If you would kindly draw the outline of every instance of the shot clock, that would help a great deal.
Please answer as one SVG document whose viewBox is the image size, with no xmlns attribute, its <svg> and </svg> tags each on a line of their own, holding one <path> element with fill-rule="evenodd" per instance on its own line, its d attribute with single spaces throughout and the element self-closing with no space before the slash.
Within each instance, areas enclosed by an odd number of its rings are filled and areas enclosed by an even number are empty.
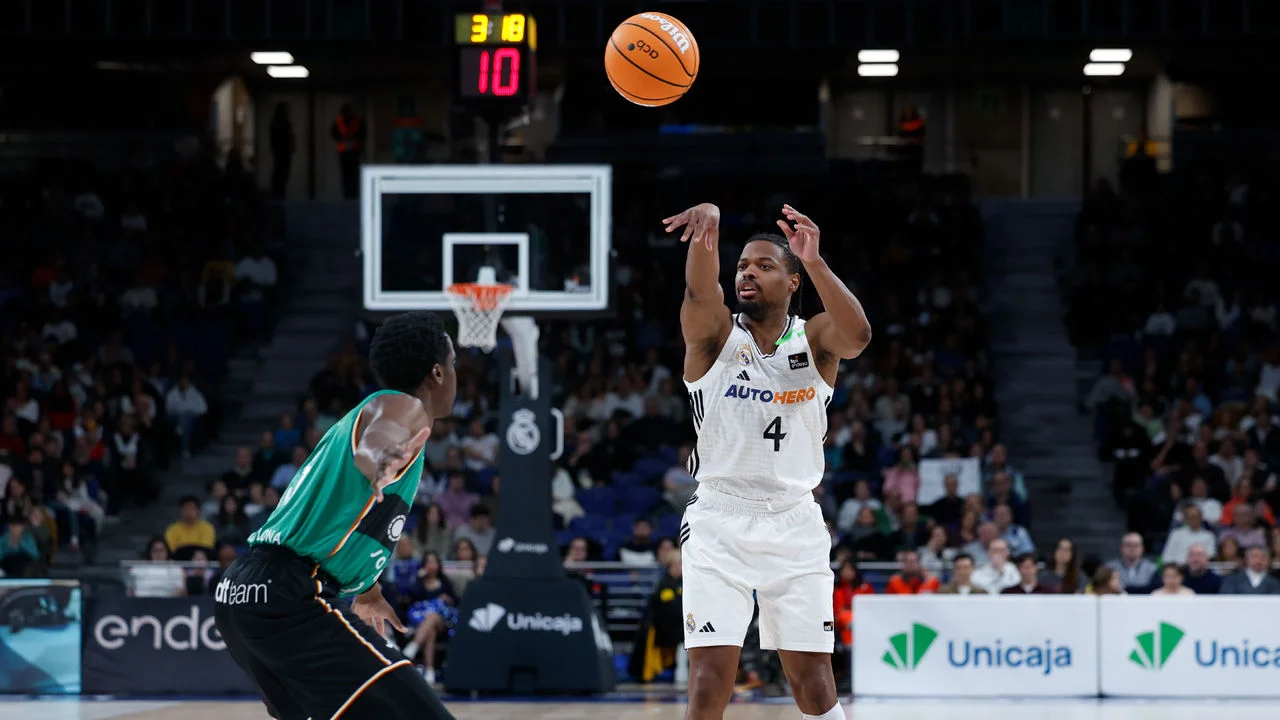
<svg viewBox="0 0 1280 720">
<path fill-rule="evenodd" d="M 461 99 L 477 103 L 517 108 L 526 104 L 533 95 L 536 72 L 536 24 L 533 18 L 524 14 L 497 14 L 471 13 L 457 15 L 455 19 L 455 42 L 458 48 L 458 95 Z"/>
</svg>

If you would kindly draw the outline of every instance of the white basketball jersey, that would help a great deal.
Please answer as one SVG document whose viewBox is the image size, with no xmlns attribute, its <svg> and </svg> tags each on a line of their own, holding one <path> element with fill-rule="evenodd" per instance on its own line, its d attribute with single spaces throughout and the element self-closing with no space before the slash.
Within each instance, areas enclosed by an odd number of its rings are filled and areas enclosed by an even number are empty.
<svg viewBox="0 0 1280 720">
<path fill-rule="evenodd" d="M 805 320 L 791 316 L 777 346 L 760 349 L 738 314 L 733 316 L 733 328 L 711 369 L 696 382 L 686 382 L 691 404 L 691 413 L 698 439 L 687 469 L 700 484 L 730 495 L 754 501 L 784 504 L 807 497 L 822 479 L 825 465 L 823 447 L 827 426 L 826 408 L 834 391 L 818 371 L 805 332 Z"/>
</svg>

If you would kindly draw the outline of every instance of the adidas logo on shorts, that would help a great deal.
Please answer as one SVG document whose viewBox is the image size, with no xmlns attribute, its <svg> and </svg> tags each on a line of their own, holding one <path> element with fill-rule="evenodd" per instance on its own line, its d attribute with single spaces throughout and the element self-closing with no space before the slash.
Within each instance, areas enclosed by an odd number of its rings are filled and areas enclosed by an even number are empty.
<svg viewBox="0 0 1280 720">
<path fill-rule="evenodd" d="M 698 631 L 700 633 L 712 633 L 716 632 L 714 628 L 710 622 L 706 622 Z"/>
</svg>

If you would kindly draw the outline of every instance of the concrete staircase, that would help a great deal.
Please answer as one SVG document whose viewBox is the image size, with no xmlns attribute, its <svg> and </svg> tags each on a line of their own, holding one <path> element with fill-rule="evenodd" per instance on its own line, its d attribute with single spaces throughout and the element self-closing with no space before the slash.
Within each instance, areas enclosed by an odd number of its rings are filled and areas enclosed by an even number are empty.
<svg viewBox="0 0 1280 720">
<path fill-rule="evenodd" d="M 1002 436 L 1010 451 L 1011 462 L 1024 475 L 1031 501 L 1032 532 L 1040 551 L 1049 551 L 1058 538 L 1066 536 L 1076 540 L 1081 556 L 1093 552 L 1105 557 L 1114 554 L 1125 520 L 1110 498 L 1108 470 L 1098 460 L 1090 420 L 1077 412 L 1077 352 L 1069 342 L 1063 320 L 1065 310 L 1058 280 L 1058 265 L 1070 252 L 1078 201 L 1038 200 L 991 200 L 982 205 L 988 231 L 983 261 L 989 289 L 992 360 Z"/>
<path fill-rule="evenodd" d="M 296 409 L 298 398 L 306 392 L 311 377 L 323 367 L 331 353 L 352 339 L 360 305 L 361 265 L 359 254 L 360 220 L 358 202 L 291 202 L 285 204 L 286 234 L 293 284 L 283 304 L 275 331 L 267 345 L 239 350 L 230 362 L 227 379 L 218 390 L 217 399 L 225 413 L 218 437 L 199 453 L 161 476 L 163 492 L 160 502 L 146 510 L 127 512 L 120 524 L 108 527 L 99 552 L 98 564 L 106 573 L 124 559 L 136 559 L 150 536 L 160 533 L 176 517 L 178 500 L 188 494 L 205 496 L 207 483 L 231 466 L 238 446 L 256 447 L 261 431 L 277 428 L 280 415 Z"/>
</svg>

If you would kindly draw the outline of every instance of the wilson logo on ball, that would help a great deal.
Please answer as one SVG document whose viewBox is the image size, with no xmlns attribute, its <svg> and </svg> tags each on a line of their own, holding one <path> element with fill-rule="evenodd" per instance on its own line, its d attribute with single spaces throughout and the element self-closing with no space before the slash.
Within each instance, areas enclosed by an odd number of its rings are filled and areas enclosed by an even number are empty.
<svg viewBox="0 0 1280 720">
<path fill-rule="evenodd" d="M 681 28 L 666 18 L 658 15 L 647 13 L 641 13 L 640 17 L 651 20 L 656 21 L 661 29 L 668 34 L 679 49 L 682 55 L 686 54 L 691 48 L 692 44 L 689 37 Z"/>
</svg>

